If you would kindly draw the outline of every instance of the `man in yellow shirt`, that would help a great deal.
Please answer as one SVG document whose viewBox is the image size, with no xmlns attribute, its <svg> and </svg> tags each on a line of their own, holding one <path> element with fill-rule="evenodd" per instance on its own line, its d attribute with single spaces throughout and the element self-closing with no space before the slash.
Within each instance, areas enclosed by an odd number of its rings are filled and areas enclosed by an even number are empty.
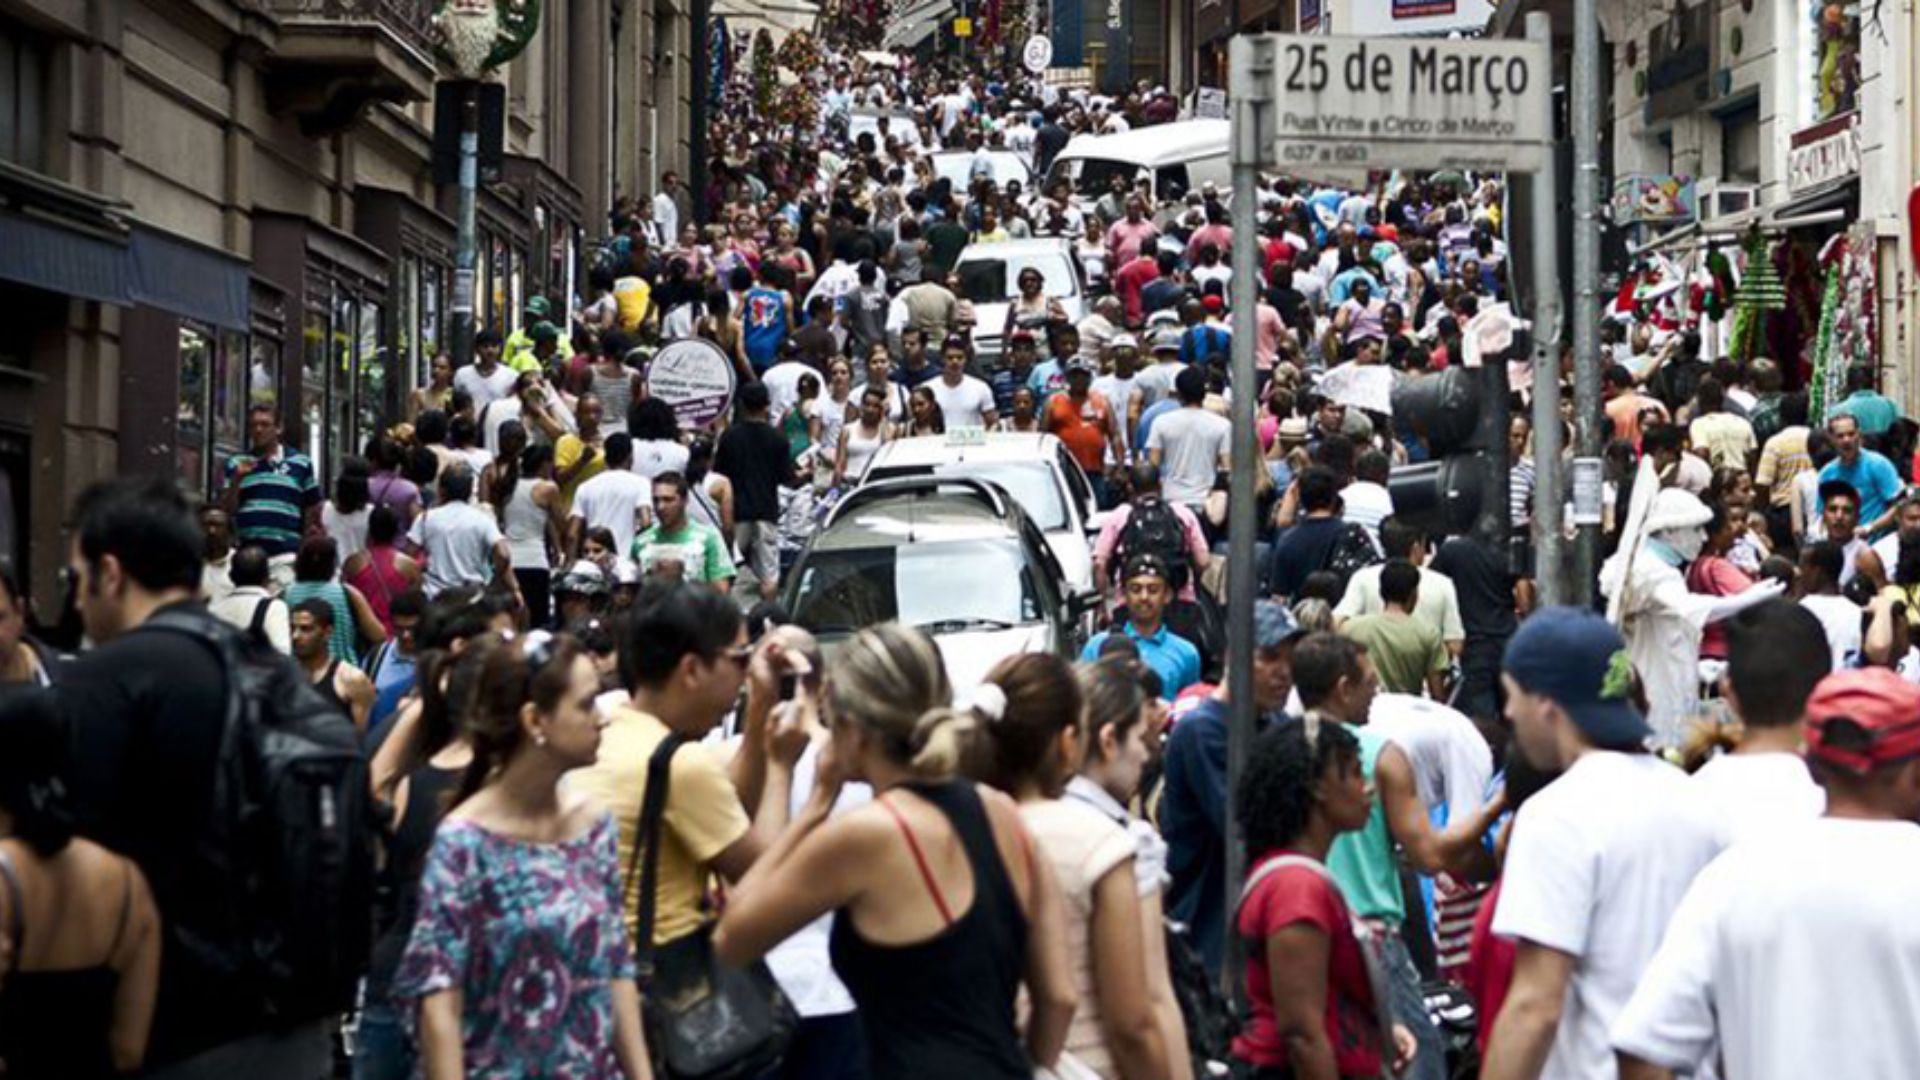
<svg viewBox="0 0 1920 1080">
<path fill-rule="evenodd" d="M 570 775 L 570 786 L 602 802 L 616 820 L 624 905 L 630 934 L 638 935 L 640 859 L 635 857 L 636 834 L 652 755 L 671 734 L 688 740 L 672 755 L 666 802 L 660 828 L 653 941 L 660 945 L 695 931 L 712 916 L 706 895 L 712 875 L 737 882 L 788 822 L 793 761 L 805 747 L 805 738 L 782 737 L 777 756 L 771 748 L 769 716 L 778 697 L 777 653 L 774 646 L 749 647 L 740 608 L 729 598 L 710 589 L 678 584 L 653 596 L 630 614 L 623 644 L 632 701 L 613 710 L 594 765 Z M 743 683 L 748 684 L 739 745 L 728 762 L 701 740 L 735 707 Z"/>
<path fill-rule="evenodd" d="M 562 435 L 555 441 L 555 455 L 556 480 L 561 489 L 563 513 L 571 511 L 574 495 L 582 483 L 604 471 L 606 467 L 601 426 L 603 415 L 603 404 L 598 396 L 590 392 L 581 395 L 575 403 L 575 418 L 577 433 L 570 432 Z"/>
<path fill-rule="evenodd" d="M 521 328 L 516 330 L 505 340 L 506 365 L 518 372 L 541 370 L 541 362 L 534 357 L 534 328 L 544 323 L 552 324 L 552 307 L 546 296 L 534 295 L 526 303 Z M 568 333 L 557 333 L 553 363 L 563 370 L 572 357 L 573 353 Z M 555 331 L 560 330 L 560 324 L 553 324 Z"/>
</svg>

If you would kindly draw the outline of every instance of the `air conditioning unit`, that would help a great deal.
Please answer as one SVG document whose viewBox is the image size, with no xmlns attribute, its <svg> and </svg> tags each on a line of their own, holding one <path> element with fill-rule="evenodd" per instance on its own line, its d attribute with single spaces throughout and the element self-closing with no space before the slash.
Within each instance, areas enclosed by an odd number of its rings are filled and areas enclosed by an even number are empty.
<svg viewBox="0 0 1920 1080">
<path fill-rule="evenodd" d="M 1703 179 L 1698 183 L 1697 192 L 1700 221 L 1709 222 L 1741 214 L 1754 209 L 1759 204 L 1759 186 L 1755 184 L 1729 183 L 1713 179 Z"/>
</svg>

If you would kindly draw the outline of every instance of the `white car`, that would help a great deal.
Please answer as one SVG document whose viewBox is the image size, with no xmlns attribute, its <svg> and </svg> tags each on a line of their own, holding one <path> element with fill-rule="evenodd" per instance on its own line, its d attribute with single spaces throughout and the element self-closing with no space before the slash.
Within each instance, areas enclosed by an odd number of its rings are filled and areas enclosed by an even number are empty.
<svg viewBox="0 0 1920 1080">
<path fill-rule="evenodd" d="M 1061 570 L 1065 587 L 1070 591 L 1093 589 L 1090 533 L 1096 529 L 1094 496 L 1081 468 L 1054 435 L 966 430 L 943 436 L 925 436 L 895 440 L 882 445 L 871 460 L 861 485 L 905 477 L 971 478 L 989 480 L 1012 495 L 1045 538 Z"/>
<path fill-rule="evenodd" d="M 1074 254 L 1071 241 L 1056 236 L 970 245 L 961 252 L 954 269 L 960 283 L 959 295 L 973 305 L 975 321 L 972 337 L 976 356 L 989 365 L 1003 353 L 1005 325 L 1011 301 L 1018 295 L 1019 274 L 1030 266 L 1042 273 L 1044 295 L 1061 303 L 1069 324 L 1076 325 L 1088 314 L 1081 266 Z M 1040 356 L 1047 355 L 1043 343 Z"/>
<path fill-rule="evenodd" d="M 956 196 L 963 199 L 971 188 L 975 158 L 984 158 L 996 189 L 1004 191 L 1009 181 L 1018 181 L 1024 190 L 1031 186 L 1032 176 L 1027 157 L 1017 152 L 1003 149 L 974 151 L 963 150 L 942 152 L 932 155 L 930 160 L 936 176 L 949 181 Z"/>
</svg>

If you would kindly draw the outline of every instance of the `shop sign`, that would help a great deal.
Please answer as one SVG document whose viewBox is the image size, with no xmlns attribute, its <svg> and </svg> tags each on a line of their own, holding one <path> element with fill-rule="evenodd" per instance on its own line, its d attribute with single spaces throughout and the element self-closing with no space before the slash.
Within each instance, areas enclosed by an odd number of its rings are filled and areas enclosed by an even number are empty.
<svg viewBox="0 0 1920 1080">
<path fill-rule="evenodd" d="M 1623 177 L 1616 182 L 1613 194 L 1613 217 L 1616 222 L 1627 223 L 1672 225 L 1693 222 L 1698 216 L 1696 188 L 1692 177 L 1660 174 L 1636 174 Z"/>
<path fill-rule="evenodd" d="M 1341 32 L 1364 36 L 1381 35 L 1436 35 L 1454 33 L 1475 37 L 1483 33 L 1495 10 L 1495 4 L 1488 0 L 1347 0 L 1342 6 Z"/>
<path fill-rule="evenodd" d="M 1274 35 L 1274 107 L 1270 163 L 1278 169 L 1537 171 L 1546 165 L 1548 141 L 1546 97 L 1550 92 L 1552 71 L 1548 47 L 1543 42 Z"/>
<path fill-rule="evenodd" d="M 724 414 L 731 402 L 735 387 L 734 365 L 721 348 L 703 339 L 692 338 L 674 342 L 661 349 L 646 367 L 646 380 L 650 394 L 671 406 L 681 426 L 691 429 L 705 427 Z"/>
<path fill-rule="evenodd" d="M 1787 182 L 1789 197 L 1795 197 L 1856 177 L 1860 170 L 1860 146 L 1859 113 L 1850 112 L 1798 131 L 1791 135 Z"/>
</svg>

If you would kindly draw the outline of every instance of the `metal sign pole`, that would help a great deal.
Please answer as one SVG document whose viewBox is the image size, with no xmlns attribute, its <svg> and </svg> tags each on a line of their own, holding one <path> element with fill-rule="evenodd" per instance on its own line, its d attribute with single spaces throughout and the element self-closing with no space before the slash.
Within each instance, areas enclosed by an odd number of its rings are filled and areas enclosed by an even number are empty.
<svg viewBox="0 0 1920 1080">
<path fill-rule="evenodd" d="M 1557 186 L 1554 168 L 1547 167 L 1526 178 L 1533 188 L 1531 236 L 1534 306 L 1530 314 L 1533 373 L 1532 419 L 1535 473 L 1532 526 L 1536 583 L 1543 606 L 1567 603 L 1564 572 L 1563 487 L 1559 343 L 1561 325 L 1557 241 Z M 1526 38 L 1551 45 L 1551 15 L 1534 11 L 1525 17 Z M 1541 95 L 1548 133 L 1552 133 L 1553 106 L 1551 93 Z"/>
<path fill-rule="evenodd" d="M 1267 149 L 1263 144 L 1263 114 L 1273 88 L 1274 41 L 1267 37 L 1241 35 L 1231 39 L 1229 61 L 1232 107 L 1232 215 L 1234 242 L 1232 249 L 1232 440 L 1230 477 L 1227 635 L 1228 641 L 1227 683 L 1230 703 L 1227 772 L 1228 811 L 1225 815 L 1226 897 L 1238 897 L 1246 867 L 1241 827 L 1231 805 L 1254 737 L 1255 713 L 1252 670 L 1253 638 L 1255 502 L 1255 469 L 1262 467 L 1256 433 L 1256 313 L 1260 246 L 1257 229 L 1259 170 Z M 1238 1002 L 1244 995 L 1243 956 L 1236 934 L 1227 933 L 1226 991 Z"/>
<path fill-rule="evenodd" d="M 1599 425 L 1601 371 L 1598 336 L 1599 223 L 1597 213 L 1598 182 L 1599 22 L 1595 0 L 1573 0 L 1574 46 L 1570 85 L 1571 123 L 1575 145 L 1574 194 L 1572 338 L 1574 345 L 1574 418 L 1577 454 L 1589 475 L 1599 473 L 1602 449 Z M 1590 513 L 1577 535 L 1570 602 L 1592 606 L 1599 545 L 1599 526 Z"/>
</svg>

